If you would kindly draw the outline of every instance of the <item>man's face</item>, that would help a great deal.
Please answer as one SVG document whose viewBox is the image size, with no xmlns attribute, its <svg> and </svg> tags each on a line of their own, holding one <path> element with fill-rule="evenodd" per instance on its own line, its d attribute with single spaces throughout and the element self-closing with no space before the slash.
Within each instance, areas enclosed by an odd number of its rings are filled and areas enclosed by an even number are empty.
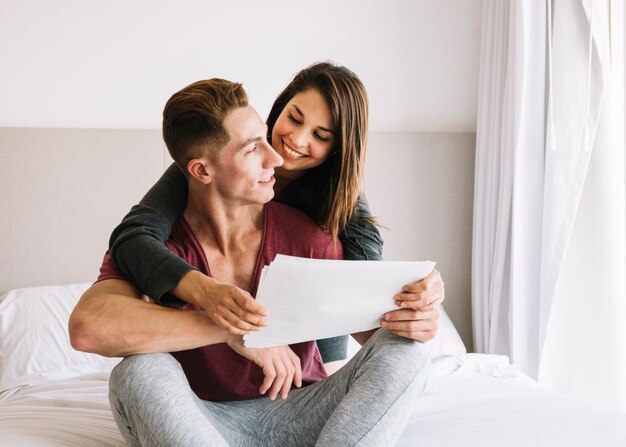
<svg viewBox="0 0 626 447">
<path fill-rule="evenodd" d="M 229 143 L 219 151 L 214 162 L 215 170 L 212 182 L 219 192 L 224 198 L 245 204 L 255 203 L 262 204 L 269 202 L 274 196 L 273 186 L 275 182 L 274 169 L 283 164 L 283 159 L 278 155 L 267 141 L 267 127 L 253 107 L 235 108 L 226 118 L 223 124 L 230 137 Z"/>
</svg>

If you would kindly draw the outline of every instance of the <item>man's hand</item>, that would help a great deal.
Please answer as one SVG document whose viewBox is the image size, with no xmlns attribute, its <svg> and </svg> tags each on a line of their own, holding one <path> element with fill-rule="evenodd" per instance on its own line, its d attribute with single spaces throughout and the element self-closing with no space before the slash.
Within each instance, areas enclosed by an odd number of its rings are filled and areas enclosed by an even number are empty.
<svg viewBox="0 0 626 447">
<path fill-rule="evenodd" d="M 275 400 L 279 393 L 282 400 L 286 399 L 293 383 L 298 387 L 302 387 L 302 373 L 300 360 L 298 356 L 293 352 L 289 346 L 284 346 L 268 348 L 244 348 L 242 336 L 229 336 L 226 342 L 234 351 L 252 361 L 260 367 L 261 367 L 265 377 L 259 391 L 262 395 L 269 391 L 268 395 L 271 400 Z"/>
<path fill-rule="evenodd" d="M 445 287 L 440 274 L 435 268 L 431 273 L 421 280 L 417 282 L 411 283 L 404 286 L 401 293 L 396 294 L 394 298 L 398 307 L 409 308 L 416 310 L 427 310 L 427 306 L 441 303 L 445 298 Z"/>
<path fill-rule="evenodd" d="M 386 328 L 391 332 L 399 336 L 411 339 L 423 343 L 434 338 L 438 330 L 440 315 L 439 304 L 436 304 L 429 310 L 400 309 L 386 313 L 381 323 L 381 327 Z"/>
<path fill-rule="evenodd" d="M 215 324 L 233 334 L 238 335 L 243 335 L 252 331 L 259 330 L 266 325 L 267 312 L 248 292 L 236 286 L 222 283 L 198 271 L 193 270 L 186 274 L 172 292 L 177 296 L 204 309 L 207 315 Z"/>
<path fill-rule="evenodd" d="M 444 284 L 438 271 L 434 270 L 430 274 L 420 281 L 408 284 L 403 287 L 403 291 L 395 296 L 396 304 L 402 308 L 385 314 L 380 326 L 386 328 L 396 335 L 422 342 L 428 341 L 434 338 L 439 328 L 440 311 L 439 307 L 445 296 Z"/>
</svg>

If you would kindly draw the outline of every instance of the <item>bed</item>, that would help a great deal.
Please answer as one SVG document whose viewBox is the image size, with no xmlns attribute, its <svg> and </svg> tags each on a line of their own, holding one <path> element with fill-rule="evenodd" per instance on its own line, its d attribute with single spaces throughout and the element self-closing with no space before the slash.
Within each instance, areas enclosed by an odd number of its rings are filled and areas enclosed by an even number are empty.
<svg viewBox="0 0 626 447">
<path fill-rule="evenodd" d="M 511 366 L 507 357 L 467 353 L 455 327 L 444 311 L 439 335 L 428 343 L 432 358 L 431 373 L 425 390 L 415 402 L 409 422 L 398 443 L 400 447 L 419 446 L 447 447 L 456 446 L 484 447 L 497 446 L 626 446 L 626 414 L 592 403 L 556 395 L 546 391 Z M 75 284 L 14 289 L 0 296 L 0 446 L 87 446 L 125 446 L 112 418 L 107 395 L 109 372 L 119 360 L 74 351 L 69 344 L 66 325 L 71 309 L 89 284 Z"/>
</svg>

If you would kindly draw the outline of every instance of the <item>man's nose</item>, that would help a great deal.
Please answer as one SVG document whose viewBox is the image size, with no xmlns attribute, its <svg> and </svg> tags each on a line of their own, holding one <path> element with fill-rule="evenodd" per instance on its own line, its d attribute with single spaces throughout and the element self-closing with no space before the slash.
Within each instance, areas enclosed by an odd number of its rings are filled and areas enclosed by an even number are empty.
<svg viewBox="0 0 626 447">
<path fill-rule="evenodd" d="M 284 162 L 283 158 L 279 155 L 269 143 L 265 142 L 266 148 L 266 165 L 273 167 L 277 167 L 281 166 Z"/>
</svg>

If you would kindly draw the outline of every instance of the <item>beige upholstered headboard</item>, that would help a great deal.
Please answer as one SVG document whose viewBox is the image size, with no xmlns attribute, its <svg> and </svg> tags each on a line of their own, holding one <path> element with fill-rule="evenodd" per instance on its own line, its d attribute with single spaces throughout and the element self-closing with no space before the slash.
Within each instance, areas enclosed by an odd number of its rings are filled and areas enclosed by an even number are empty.
<svg viewBox="0 0 626 447">
<path fill-rule="evenodd" d="M 132 205 L 137 202 L 171 162 L 163 144 L 159 130 L 0 128 L 0 196 L 2 207 L 0 218 L 0 292 L 18 287 L 92 281 L 96 278 L 111 230 Z M 373 212 L 390 231 L 384 230 L 386 260 L 435 260 L 446 282 L 446 308 L 467 345 L 471 348 L 470 286 L 471 226 L 474 152 L 474 134 L 373 133 L 370 138 L 365 190 Z"/>
</svg>

